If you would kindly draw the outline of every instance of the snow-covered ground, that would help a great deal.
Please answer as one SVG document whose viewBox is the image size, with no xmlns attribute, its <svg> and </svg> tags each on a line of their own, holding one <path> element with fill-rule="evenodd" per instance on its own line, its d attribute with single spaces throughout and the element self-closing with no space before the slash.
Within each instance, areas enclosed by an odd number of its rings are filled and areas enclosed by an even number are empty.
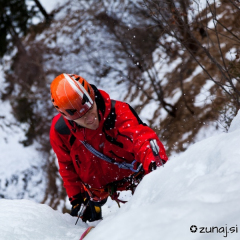
<svg viewBox="0 0 240 240">
<path fill-rule="evenodd" d="M 44 198 L 46 184 L 46 178 L 44 170 L 43 172 L 43 167 L 46 161 L 44 155 L 35 149 L 40 146 L 36 143 L 25 148 L 20 142 L 25 140 L 25 124 L 19 124 L 11 112 L 11 106 L 9 101 L 4 101 L 0 100 L 0 167 L 0 198 L 17 199 L 33 199 L 38 202 L 41 202 Z M 0 98 L 1 96 L 1 91 L 4 87 L 4 75 L 0 64 Z M 1 204 L 0 208 L 2 208 Z M 1 233 L 0 238 L 1 240 Z"/>
<path fill-rule="evenodd" d="M 171 240 L 175 239 L 190 240 L 209 239 L 213 240 L 228 239 L 235 240 L 240 239 L 240 206 L 239 202 L 240 196 L 240 151 L 239 147 L 240 137 L 240 111 L 233 121 L 228 133 L 224 133 L 204 140 L 193 145 L 185 152 L 179 156 L 172 159 L 163 167 L 158 169 L 145 177 L 128 203 L 118 209 L 116 204 L 109 201 L 103 208 L 104 219 L 89 234 L 85 240 L 128 240 L 132 239 L 143 240 Z M 28 200 L 1 200 L 0 201 L 0 240 L 64 240 L 68 239 L 78 240 L 88 225 L 80 222 L 75 226 L 76 219 L 67 214 L 63 214 L 45 205 L 35 203 Z"/>
</svg>

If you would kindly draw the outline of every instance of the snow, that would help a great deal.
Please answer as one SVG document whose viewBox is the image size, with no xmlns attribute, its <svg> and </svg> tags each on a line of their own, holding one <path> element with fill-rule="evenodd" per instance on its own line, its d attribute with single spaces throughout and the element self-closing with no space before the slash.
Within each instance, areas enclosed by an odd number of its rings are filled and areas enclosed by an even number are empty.
<svg viewBox="0 0 240 240">
<path fill-rule="evenodd" d="M 188 83 L 186 82 L 191 82 L 194 77 L 201 73 L 202 73 L 202 68 L 198 65 L 193 72 L 190 77 L 187 78 L 183 81 L 185 82 Z"/>
<path fill-rule="evenodd" d="M 142 121 L 148 124 L 151 119 L 153 119 L 154 115 L 154 112 L 159 108 L 161 107 L 156 103 L 157 102 L 151 101 L 143 107 L 140 114 L 139 113 L 139 117 L 143 120 Z"/>
<path fill-rule="evenodd" d="M 28 200 L 4 200 L 0 200 L 1 207 L 0 210 L 1 234 L 0 237 L 1 240 L 40 240 L 55 240 L 53 239 L 64 240 L 69 239 L 74 240 L 79 240 L 79 235 L 84 229 L 84 222 L 77 226 L 75 226 L 75 222 L 73 218 L 71 218 L 69 214 L 61 214 L 60 212 L 52 210 L 49 206 L 32 202 Z"/>
<path fill-rule="evenodd" d="M 227 53 L 226 52 L 225 58 L 229 60 L 230 61 L 232 61 L 236 59 L 237 49 L 235 48 L 230 49 Z"/>
<path fill-rule="evenodd" d="M 169 61 L 169 58 L 167 54 L 162 52 L 160 48 L 157 48 L 153 53 L 153 60 L 155 63 L 154 69 L 157 70 L 157 75 L 159 80 L 160 78 L 161 82 L 161 85 L 164 86 L 168 84 L 168 80 L 166 76 L 167 74 L 172 72 L 175 71 L 176 67 L 180 64 L 182 63 L 182 59 L 179 57 L 172 61 Z M 171 39 L 173 38 L 169 37 L 165 40 L 165 42 L 169 42 L 173 40 Z M 147 78 L 148 77 L 147 73 L 145 73 L 145 77 Z"/>
<path fill-rule="evenodd" d="M 39 1 L 48 13 L 50 13 L 58 6 L 59 6 L 60 3 L 61 5 L 67 1 L 65 0 L 50 0 L 52 1 L 46 0 L 39 0 Z"/>
<path fill-rule="evenodd" d="M 239 155 L 237 146 L 239 135 L 240 118 L 239 114 L 233 121 L 228 133 L 214 136 L 191 146 L 185 153 L 172 157 L 166 166 L 146 176 L 138 188 L 136 194 L 131 198 L 128 191 L 121 194 L 124 199 L 128 198 L 129 202 L 118 209 L 117 204 L 109 200 L 103 208 L 104 219 L 89 235 L 86 239 L 106 240 L 155 239 L 222 239 L 225 233 L 190 233 L 190 225 L 209 228 L 213 226 L 230 228 L 239 225 L 239 208 L 237 204 L 239 197 L 239 166 L 238 161 Z M 2 113 L 6 118 L 0 120 L 0 197 L 5 197 L 0 202 L 0 240 L 17 239 L 42 239 L 78 239 L 88 225 L 80 222 L 75 226 L 76 219 L 67 214 L 61 214 L 63 203 L 58 206 L 59 211 L 55 211 L 46 205 L 35 203 L 43 201 L 46 185 L 42 166 L 46 161 L 36 150 L 36 145 L 24 148 L 19 142 L 24 139 L 24 126 L 20 127 L 13 125 L 9 129 L 5 125 L 16 120 L 11 114 L 7 114 L 11 109 L 9 102 L 0 102 Z M 103 28 L 93 28 L 91 21 L 87 18 L 85 28 L 81 27 L 81 19 L 86 17 L 77 15 L 71 16 L 73 29 L 59 20 L 67 18 L 68 6 L 55 15 L 56 22 L 52 23 L 53 27 L 60 30 L 55 39 L 51 29 L 37 36 L 37 41 L 44 41 L 51 48 L 59 47 L 63 57 L 45 54 L 45 68 L 48 69 L 50 65 L 55 71 L 79 73 L 111 94 L 111 98 L 124 100 L 126 96 L 126 80 L 117 85 L 111 79 L 117 79 L 114 72 L 110 72 L 107 77 L 101 78 L 99 82 L 95 82 L 95 71 L 88 63 L 90 59 L 100 58 L 102 67 L 110 66 L 112 65 L 123 70 L 127 68 L 127 64 L 120 61 L 112 63 L 107 60 L 111 58 L 111 52 L 108 48 L 109 41 L 114 41 L 110 38 L 102 38 Z M 151 71 L 156 73 L 162 85 L 166 85 L 168 81 L 166 75 L 174 70 L 182 60 L 178 58 L 168 64 L 169 58 L 162 53 L 161 49 L 157 49 L 153 54 L 153 59 L 156 63 Z M 146 121 L 150 120 L 156 110 L 160 113 L 155 125 L 166 118 L 167 112 L 152 101 L 141 110 L 141 117 Z M 198 107 L 208 103 L 211 97 L 210 92 L 211 85 L 208 80 L 204 88 L 206 92 L 202 92 L 196 97 Z M 202 128 L 196 137 L 195 142 L 217 133 L 215 126 L 211 125 Z M 59 4 L 64 4 L 67 0 L 40 0 L 49 13 Z M 77 45 L 73 43 L 78 40 L 81 45 L 88 41 L 94 46 L 76 55 Z M 190 77 L 183 82 L 187 83 L 202 72 L 201 66 L 197 66 Z M 175 103 L 181 95 L 180 89 L 176 89 L 172 98 L 166 99 L 171 103 Z M 142 102 L 139 95 L 131 100 L 129 95 L 127 101 L 134 106 Z M 226 55 L 227 60 L 235 59 L 236 48 L 232 48 Z M 228 233 L 228 239 L 239 239 L 239 233 Z M 0 65 L 0 87 L 4 86 L 2 70 Z M 85 1 L 71 1 L 71 4 L 79 4 L 83 5 Z M 26 176 L 28 178 L 27 185 L 24 184 Z M 201 0 L 200 8 L 206 1 Z M 122 76 L 120 80 L 124 80 L 127 76 Z M 174 41 L 168 37 L 167 42 Z M 20 198 L 25 198 L 25 200 L 15 200 Z M 132 92 L 137 91 L 133 87 Z M 88 4 L 86 0 L 86 11 Z M 48 78 L 53 79 L 54 75 Z M 69 35 L 69 31 L 74 33 Z M 146 89 L 150 86 L 146 85 Z"/>
<path fill-rule="evenodd" d="M 8 100 L 3 102 L 0 98 L 0 105 L 1 109 L 0 118 L 0 189 L 0 198 L 17 199 L 21 198 L 32 199 L 38 202 L 43 201 L 46 184 L 45 174 L 42 168 L 45 161 L 43 161 L 44 156 L 35 149 L 40 146 L 35 143 L 29 147 L 25 147 L 19 142 L 25 139 L 24 124 L 18 126 L 14 117 L 11 112 L 11 106 Z M 2 87 L 6 84 L 4 81 L 4 75 L 0 64 L 0 86 Z M 1 98 L 1 91 L 0 96 Z"/>
<path fill-rule="evenodd" d="M 237 131 L 239 129 L 240 123 L 240 110 L 235 118 L 234 118 L 228 131 L 229 132 Z"/>
<path fill-rule="evenodd" d="M 213 4 L 214 2 L 216 7 L 217 6 L 221 5 L 221 2 L 218 0 L 196 0 L 191 3 L 192 4 L 192 8 L 199 11 L 200 10 L 202 10 L 206 8 L 207 6 Z"/>
<path fill-rule="evenodd" d="M 214 85 L 215 87 L 215 83 L 213 81 L 209 80 L 207 80 L 205 84 L 201 89 L 199 94 L 196 96 L 195 97 L 194 106 L 199 107 L 201 107 L 205 105 L 206 107 L 206 105 L 211 104 L 215 97 L 211 94 L 210 90 Z"/>
<path fill-rule="evenodd" d="M 240 111 L 233 121 L 228 133 L 224 133 L 211 137 L 192 145 L 182 154 L 169 160 L 166 165 L 147 175 L 138 187 L 133 197 L 127 195 L 130 201 L 118 209 L 116 203 L 108 201 L 103 208 L 104 219 L 87 235 L 86 240 L 124 240 L 133 239 L 144 240 L 148 239 L 155 240 L 163 239 L 168 240 L 178 239 L 191 240 L 197 240 L 206 239 L 217 240 L 225 238 L 233 240 L 239 239 L 240 189 L 239 183 L 240 179 L 240 153 L 239 149 L 240 133 Z M 88 225 L 80 221 L 75 227 L 76 219 L 67 214 L 63 214 L 50 208 L 46 205 L 40 204 L 27 200 L 9 200 L 1 199 L 0 204 L 0 240 L 7 240 L 33 240 L 56 240 L 67 239 L 78 240 Z M 194 233 L 190 231 L 191 225 L 193 230 L 198 230 Z"/>
<path fill-rule="evenodd" d="M 14 125 L 14 118 L 11 114 L 7 114 L 4 119 L 0 119 L 0 136 L 1 134 L 0 143 L 0 197 L 3 196 L 6 198 L 14 199 L 19 198 L 33 198 L 39 202 L 43 200 L 44 196 L 44 189 L 46 186 L 46 182 L 43 178 L 45 174 L 41 168 L 44 162 L 42 154 L 36 151 L 37 145 L 38 144 L 34 144 L 28 147 L 25 147 L 18 142 L 25 139 L 24 133 L 24 129 Z M 0 104 L 2 109 L 4 109 L 4 113 L 10 112 L 11 107 L 9 102 L 2 102 L 0 99 Z M 8 126 L 10 122 L 12 125 Z"/>
</svg>

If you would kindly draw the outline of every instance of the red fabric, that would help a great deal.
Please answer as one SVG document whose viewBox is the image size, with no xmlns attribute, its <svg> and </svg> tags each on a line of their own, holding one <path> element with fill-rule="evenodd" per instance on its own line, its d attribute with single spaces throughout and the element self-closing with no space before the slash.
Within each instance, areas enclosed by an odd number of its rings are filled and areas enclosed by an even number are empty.
<svg viewBox="0 0 240 240">
<path fill-rule="evenodd" d="M 108 130 L 105 132 L 117 141 L 123 144 L 123 148 L 109 142 L 102 130 L 104 122 L 111 110 L 111 101 L 109 96 L 106 92 L 99 90 L 104 100 L 106 107 L 104 117 L 100 111 L 99 112 L 100 118 L 101 116 L 100 124 L 97 130 L 92 130 L 80 127 L 75 124 L 73 126 L 64 118 L 65 122 L 71 131 L 70 135 L 59 134 L 55 129 L 55 125 L 61 115 L 59 114 L 53 118 L 50 134 L 50 141 L 53 149 L 57 156 L 59 165 L 59 171 L 64 183 L 67 193 L 70 198 L 79 193 L 84 191 L 80 179 L 92 188 L 104 188 L 107 184 L 124 178 L 132 174 L 132 170 L 127 170 L 121 169 L 117 166 L 96 157 L 83 146 L 79 140 L 85 140 L 97 150 L 116 161 L 126 161 L 131 163 L 134 159 L 143 164 L 143 168 L 147 174 L 149 165 L 154 158 L 149 142 L 150 139 L 156 139 L 160 149 L 160 157 L 167 162 L 167 157 L 163 146 L 156 134 L 152 129 L 139 123 L 136 117 L 129 108 L 129 105 L 123 102 L 117 101 L 115 105 L 116 119 L 114 129 Z M 69 141 L 71 134 L 73 134 L 76 138 L 73 145 L 71 147 Z"/>
</svg>

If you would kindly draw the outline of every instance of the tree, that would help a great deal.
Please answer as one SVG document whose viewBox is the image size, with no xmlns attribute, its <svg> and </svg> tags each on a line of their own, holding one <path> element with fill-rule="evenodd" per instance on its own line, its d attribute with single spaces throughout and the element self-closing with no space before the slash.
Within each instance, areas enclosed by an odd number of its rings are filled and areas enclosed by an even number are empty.
<svg viewBox="0 0 240 240">
<path fill-rule="evenodd" d="M 149 15 L 147 11 L 131 2 L 128 6 L 129 15 L 134 19 L 135 24 L 131 23 L 131 27 L 123 20 L 117 17 L 115 13 L 109 14 L 108 15 L 107 10 L 96 15 L 96 19 L 102 24 L 106 26 L 109 32 L 114 36 L 115 40 L 118 44 L 118 51 L 115 52 L 115 59 L 124 58 L 128 63 L 128 74 L 126 77 L 131 85 L 137 86 L 137 89 L 141 89 L 148 100 L 153 100 L 159 102 L 161 105 L 167 112 L 170 116 L 175 117 L 176 115 L 176 110 L 174 106 L 166 101 L 164 95 L 164 91 L 161 82 L 157 75 L 157 72 L 153 65 L 152 56 L 153 51 L 156 49 L 159 43 L 159 39 L 162 33 L 162 29 L 155 28 L 155 23 L 154 18 L 149 18 Z M 144 86 L 147 82 L 151 82 L 151 88 L 146 90 Z M 150 89 L 155 92 L 155 98 L 149 90 Z"/>
<path fill-rule="evenodd" d="M 144 7 L 155 21 L 157 26 L 165 31 L 164 34 L 170 36 L 174 39 L 181 45 L 183 50 L 188 52 L 190 56 L 195 60 L 209 79 L 213 81 L 218 88 L 228 97 L 234 106 L 234 113 L 236 114 L 240 107 L 240 96 L 239 85 L 240 83 L 238 67 L 239 64 L 235 61 L 227 61 L 224 52 L 224 45 L 225 41 L 230 39 L 231 43 L 236 47 L 240 45 L 239 24 L 235 26 L 227 26 L 224 20 L 221 20 L 218 14 L 225 5 L 229 12 L 229 8 L 232 15 L 240 14 L 239 1 L 229 0 L 231 1 L 222 1 L 222 4 L 218 4 L 215 0 L 212 1 L 206 0 L 206 8 L 202 11 L 200 8 L 200 1 L 196 0 L 194 2 L 196 9 L 191 9 L 189 0 L 180 0 L 176 1 L 170 0 L 162 1 L 148 0 L 144 0 Z M 216 76 L 216 71 L 212 72 L 207 68 L 205 56 L 212 65 L 213 65 L 219 74 Z M 197 37 L 196 26 L 198 26 L 202 40 L 206 39 L 204 43 Z M 209 27 L 209 20 L 212 24 L 212 27 Z M 192 17 L 190 14 L 194 11 Z M 236 57 L 239 55 L 236 51 Z M 207 48 L 205 42 L 207 41 Z M 187 19 L 193 19 L 190 21 Z M 205 57 L 199 57 L 202 55 Z"/>
<path fill-rule="evenodd" d="M 12 0 L 0 0 L 1 9 L 0 10 L 0 23 L 1 21 L 0 30 L 1 31 L 0 38 L 1 47 L 0 50 L 0 56 L 2 57 L 8 50 L 12 49 L 13 45 L 16 45 L 19 51 L 24 51 L 24 49 L 21 43 L 20 39 L 21 35 L 25 35 L 29 26 L 29 20 L 33 17 L 34 13 L 33 11 L 29 11 L 25 2 L 26 1 Z"/>
<path fill-rule="evenodd" d="M 33 0 L 38 8 L 39 8 L 40 11 L 45 18 L 46 22 L 49 23 L 52 19 L 53 15 L 48 14 L 45 9 L 42 5 L 38 0 Z"/>
<path fill-rule="evenodd" d="M 38 0 L 34 0 L 34 5 L 31 4 L 31 1 L 25 0 L 0 0 L 0 7 L 1 5 L 0 14 L 0 42 L 1 46 L 0 51 L 0 58 L 7 52 L 12 50 L 15 45 L 19 52 L 25 53 L 25 49 L 21 41 L 21 37 L 25 36 L 28 31 L 30 26 L 33 25 L 32 21 L 33 17 L 39 17 L 38 13 L 39 9 L 46 19 L 47 24 L 51 20 L 52 16 L 47 14 L 47 13 Z"/>
</svg>

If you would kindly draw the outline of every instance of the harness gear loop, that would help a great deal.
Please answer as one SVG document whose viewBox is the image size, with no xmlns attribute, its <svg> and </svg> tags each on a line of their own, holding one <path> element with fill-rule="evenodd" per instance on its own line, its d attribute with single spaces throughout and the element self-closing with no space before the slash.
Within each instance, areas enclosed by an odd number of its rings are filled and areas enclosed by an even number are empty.
<svg viewBox="0 0 240 240">
<path fill-rule="evenodd" d="M 119 197 L 120 193 L 117 193 L 117 186 L 113 183 L 111 184 L 109 184 L 107 189 L 108 191 L 108 193 L 112 200 L 116 201 L 116 204 L 117 202 L 119 209 L 120 207 L 120 202 L 125 204 L 127 201 L 120 200 Z"/>
<path fill-rule="evenodd" d="M 131 191 L 133 195 L 137 186 L 140 182 L 143 176 L 144 172 L 143 167 L 142 169 L 142 164 L 140 164 L 137 169 L 139 171 L 134 173 L 128 177 L 126 177 L 121 180 L 108 184 L 106 188 L 104 189 L 100 189 L 90 188 L 94 191 L 105 193 L 106 198 L 103 198 L 106 199 L 109 195 L 111 198 L 111 199 L 117 202 L 119 209 L 120 207 L 120 203 L 125 203 L 128 201 L 120 200 L 119 197 L 120 193 L 117 193 L 117 189 L 124 185 L 125 183 L 129 183 L 129 185 L 127 188 L 127 190 L 131 190 Z M 81 183 L 84 189 L 87 193 L 89 197 L 90 200 L 96 202 L 100 202 L 103 200 L 102 198 L 95 195 L 93 193 L 87 185 L 82 181 L 81 182 Z"/>
</svg>

